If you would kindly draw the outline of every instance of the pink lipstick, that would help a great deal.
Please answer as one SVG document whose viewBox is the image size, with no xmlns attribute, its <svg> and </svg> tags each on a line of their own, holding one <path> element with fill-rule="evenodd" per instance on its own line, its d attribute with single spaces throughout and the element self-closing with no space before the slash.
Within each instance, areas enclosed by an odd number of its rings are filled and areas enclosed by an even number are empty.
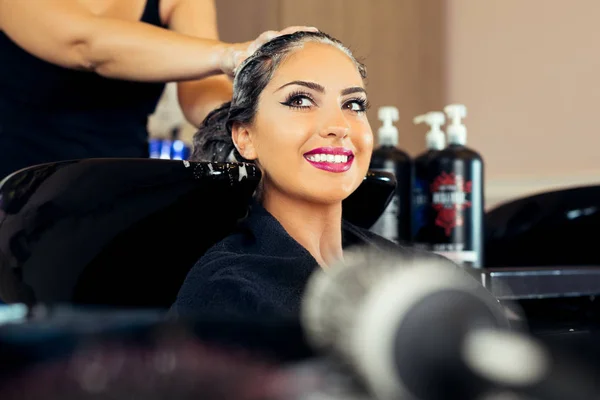
<svg viewBox="0 0 600 400">
<path fill-rule="evenodd" d="M 339 173 L 344 172 L 350 169 L 354 158 L 354 154 L 351 150 L 341 147 L 321 147 L 312 150 L 304 154 L 304 158 L 312 165 L 316 168 L 330 172 Z"/>
</svg>

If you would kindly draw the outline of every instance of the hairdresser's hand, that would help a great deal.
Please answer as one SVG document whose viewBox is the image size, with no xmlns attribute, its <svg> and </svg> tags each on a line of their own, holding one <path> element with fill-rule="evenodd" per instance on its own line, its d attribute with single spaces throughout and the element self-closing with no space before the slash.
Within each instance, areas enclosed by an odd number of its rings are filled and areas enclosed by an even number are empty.
<svg viewBox="0 0 600 400">
<path fill-rule="evenodd" d="M 279 31 L 267 31 L 258 36 L 255 40 L 247 42 L 229 45 L 225 50 L 221 62 L 221 68 L 224 73 L 231 77 L 234 76 L 237 68 L 242 62 L 267 42 L 279 36 L 293 33 L 299 31 L 304 31 L 317 32 L 318 28 L 303 26 L 291 26 Z"/>
</svg>

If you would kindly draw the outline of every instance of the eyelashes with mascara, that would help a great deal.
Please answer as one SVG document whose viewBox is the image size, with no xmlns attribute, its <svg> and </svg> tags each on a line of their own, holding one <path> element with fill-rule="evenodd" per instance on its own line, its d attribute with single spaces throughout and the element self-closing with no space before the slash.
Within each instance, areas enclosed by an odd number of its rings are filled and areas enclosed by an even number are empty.
<svg viewBox="0 0 600 400">
<path fill-rule="evenodd" d="M 304 92 L 300 91 L 296 91 L 289 94 L 284 102 L 280 103 L 291 108 L 296 109 L 306 109 L 317 103 L 315 101 L 309 93 Z M 348 99 L 344 102 L 343 107 L 346 108 L 350 104 L 358 104 L 358 109 L 350 109 L 351 111 L 359 113 L 364 112 L 370 108 L 370 104 L 367 99 L 360 97 Z M 299 100 L 308 100 L 312 105 L 298 105 L 294 103 Z"/>
</svg>

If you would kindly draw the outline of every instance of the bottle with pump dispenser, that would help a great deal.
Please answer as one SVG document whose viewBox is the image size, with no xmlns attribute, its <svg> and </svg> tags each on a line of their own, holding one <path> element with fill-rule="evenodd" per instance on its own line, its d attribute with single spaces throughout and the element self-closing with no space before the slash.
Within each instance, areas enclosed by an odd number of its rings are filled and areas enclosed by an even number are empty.
<svg viewBox="0 0 600 400">
<path fill-rule="evenodd" d="M 412 231 L 412 240 L 415 247 L 430 250 L 429 246 L 425 241 L 421 231 L 427 227 L 428 215 L 430 212 L 430 195 L 428 178 L 429 165 L 432 160 L 444 149 L 446 142 L 444 133 L 441 128 L 445 123 L 446 118 L 444 112 L 430 112 L 413 118 L 414 125 L 425 123 L 429 126 L 429 130 L 426 136 L 426 151 L 417 156 L 414 161 L 414 169 L 412 193 L 412 201 L 411 205 L 412 215 L 411 227 Z"/>
<path fill-rule="evenodd" d="M 466 147 L 467 130 L 461 119 L 466 118 L 467 110 L 463 104 L 453 104 L 443 108 L 450 122 L 447 127 L 448 146 L 442 150 L 429 162 L 427 175 L 430 193 L 429 197 L 430 201 L 428 221 L 426 228 L 420 231 L 417 240 L 428 243 L 429 249 L 461 264 L 477 268 L 483 267 L 483 260 L 484 166 L 482 158 L 476 151 Z"/>
<path fill-rule="evenodd" d="M 390 203 L 380 218 L 370 230 L 392 241 L 397 242 L 409 241 L 411 236 L 411 216 L 410 205 L 411 201 L 412 161 L 409 155 L 398 148 L 398 130 L 394 123 L 399 120 L 399 113 L 397 107 L 381 107 L 378 111 L 378 117 L 383 124 L 378 131 L 378 146 L 373 152 L 369 169 L 390 172 L 395 175 L 397 182 L 396 190 Z"/>
</svg>

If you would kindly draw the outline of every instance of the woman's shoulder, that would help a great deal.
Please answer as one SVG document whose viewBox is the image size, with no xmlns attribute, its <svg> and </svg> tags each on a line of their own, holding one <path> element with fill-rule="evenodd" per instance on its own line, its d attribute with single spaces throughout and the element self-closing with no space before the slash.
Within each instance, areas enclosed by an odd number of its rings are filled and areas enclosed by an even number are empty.
<svg viewBox="0 0 600 400">
<path fill-rule="evenodd" d="M 219 315 L 229 314 L 242 315 L 254 312 L 260 312 L 263 306 L 260 295 L 260 288 L 257 280 L 252 278 L 252 268 L 243 268 L 246 261 L 243 255 L 226 250 L 225 244 L 221 242 L 209 249 L 191 269 L 188 273 L 174 303 L 173 307 L 178 315 L 214 314 Z"/>
<path fill-rule="evenodd" d="M 313 261 L 302 252 L 294 248 L 293 243 L 278 241 L 278 246 L 271 247 L 274 242 L 267 237 L 256 236 L 256 230 L 249 230 L 243 227 L 210 248 L 189 271 L 179 292 L 174 307 L 179 314 L 187 314 L 210 313 L 252 315 L 288 314 L 298 312 L 301 295 L 308 278 L 315 268 Z M 285 258 L 281 257 L 281 251 L 287 251 Z"/>
</svg>

